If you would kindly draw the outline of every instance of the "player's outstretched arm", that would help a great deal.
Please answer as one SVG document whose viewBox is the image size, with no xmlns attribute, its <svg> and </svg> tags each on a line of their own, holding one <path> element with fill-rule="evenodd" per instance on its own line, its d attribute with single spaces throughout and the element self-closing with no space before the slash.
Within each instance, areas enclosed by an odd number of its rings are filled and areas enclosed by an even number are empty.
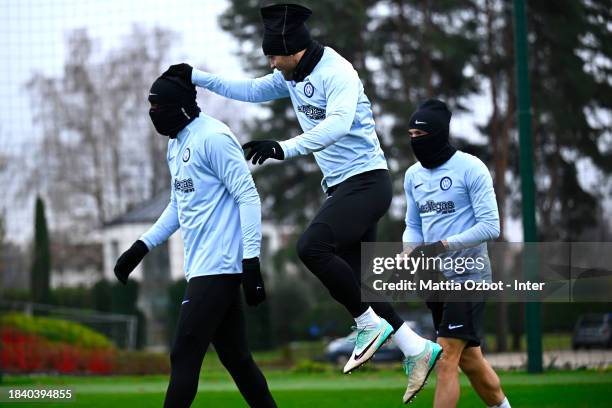
<svg viewBox="0 0 612 408">
<path fill-rule="evenodd" d="M 173 65 L 167 71 L 199 87 L 207 89 L 213 92 L 228 98 L 248 102 L 263 102 L 288 97 L 289 95 L 286 82 L 279 71 L 276 71 L 263 77 L 252 79 L 234 79 L 200 70 L 195 69 L 188 64 L 182 63 Z"/>
</svg>

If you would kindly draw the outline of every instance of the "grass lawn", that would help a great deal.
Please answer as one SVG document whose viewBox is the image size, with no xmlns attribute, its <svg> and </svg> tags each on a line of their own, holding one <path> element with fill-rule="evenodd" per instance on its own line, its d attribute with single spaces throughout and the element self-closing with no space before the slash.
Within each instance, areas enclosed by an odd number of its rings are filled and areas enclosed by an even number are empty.
<svg viewBox="0 0 612 408">
<path fill-rule="evenodd" d="M 266 370 L 266 376 L 279 407 L 314 407 L 318 408 L 337 407 L 400 407 L 405 378 L 398 370 L 365 371 L 346 376 L 335 372 L 304 373 L 276 370 Z M 76 396 L 75 401 L 59 403 L 0 403 L 0 406 L 33 407 L 110 407 L 115 408 L 158 407 L 162 405 L 167 380 L 166 376 L 124 377 L 82 377 L 42 376 L 38 377 L 6 376 L 0 390 L 5 397 L 9 388 L 42 387 L 71 388 Z M 612 371 L 565 371 L 533 375 L 521 373 L 501 373 L 502 384 L 514 407 L 610 407 L 612 399 Z M 228 375 L 220 369 L 203 371 L 198 395 L 193 407 L 218 407 L 229 408 L 246 406 Z M 462 397 L 459 407 L 475 407 L 484 406 L 469 386 L 466 378 L 462 376 Z M 431 382 L 411 406 L 416 407 L 431 407 L 435 382 Z"/>
</svg>

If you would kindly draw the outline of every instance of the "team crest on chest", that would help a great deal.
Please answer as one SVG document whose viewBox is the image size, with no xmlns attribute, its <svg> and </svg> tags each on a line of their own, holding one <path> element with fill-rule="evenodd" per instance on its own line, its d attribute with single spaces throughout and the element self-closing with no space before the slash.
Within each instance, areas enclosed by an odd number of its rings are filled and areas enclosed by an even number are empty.
<svg viewBox="0 0 612 408">
<path fill-rule="evenodd" d="M 304 92 L 306 96 L 310 98 L 314 93 L 314 86 L 309 82 L 307 82 L 304 86 Z"/>
<path fill-rule="evenodd" d="M 189 161 L 190 157 L 190 149 L 188 148 L 187 147 L 183 153 L 182 159 L 184 163 L 185 162 Z"/>
<path fill-rule="evenodd" d="M 452 179 L 449 177 L 443 177 L 440 181 L 440 188 L 444 191 L 448 190 L 452 185 Z"/>
</svg>

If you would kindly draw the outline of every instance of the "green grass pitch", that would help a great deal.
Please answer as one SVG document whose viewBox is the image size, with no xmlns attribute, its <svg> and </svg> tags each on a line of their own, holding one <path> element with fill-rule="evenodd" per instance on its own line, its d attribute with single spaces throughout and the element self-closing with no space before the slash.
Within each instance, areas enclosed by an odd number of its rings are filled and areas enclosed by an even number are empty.
<svg viewBox="0 0 612 408">
<path fill-rule="evenodd" d="M 309 374 L 275 370 L 264 370 L 279 407 L 299 408 L 314 407 L 318 408 L 337 407 L 402 407 L 401 398 L 403 394 L 405 378 L 398 370 L 365 371 L 346 376 L 335 373 L 323 373 Z M 0 389 L 5 396 L 8 388 L 40 387 L 71 388 L 76 396 L 74 401 L 58 403 L 49 402 L 41 403 L 0 403 L 0 406 L 60 408 L 73 407 L 101 408 L 142 407 L 161 407 L 168 378 L 163 376 L 129 377 L 27 377 L 7 376 Z M 570 372 L 552 372 L 536 375 L 520 373 L 501 373 L 502 384 L 514 407 L 584 407 L 592 408 L 612 406 L 612 371 L 574 371 Z M 246 406 L 228 375 L 220 369 L 206 371 L 205 364 L 198 394 L 192 407 L 210 407 L 237 408 Z M 484 406 L 470 387 L 466 377 L 462 375 L 460 407 L 480 407 Z M 435 378 L 430 383 L 410 407 L 430 407 L 432 403 Z"/>
</svg>

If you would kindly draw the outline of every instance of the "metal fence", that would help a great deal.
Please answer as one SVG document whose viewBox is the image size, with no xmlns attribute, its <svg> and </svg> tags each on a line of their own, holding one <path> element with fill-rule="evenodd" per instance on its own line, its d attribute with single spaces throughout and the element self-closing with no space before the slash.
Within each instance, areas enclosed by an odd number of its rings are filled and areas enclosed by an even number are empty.
<svg viewBox="0 0 612 408">
<path fill-rule="evenodd" d="M 0 300 L 0 313 L 13 312 L 21 312 L 31 316 L 40 316 L 57 318 L 76 322 L 88 327 L 108 337 L 116 346 L 132 350 L 136 347 L 137 324 L 137 317 L 132 315 L 108 313 L 104 313 L 92 310 L 71 308 L 26 302 Z"/>
</svg>

